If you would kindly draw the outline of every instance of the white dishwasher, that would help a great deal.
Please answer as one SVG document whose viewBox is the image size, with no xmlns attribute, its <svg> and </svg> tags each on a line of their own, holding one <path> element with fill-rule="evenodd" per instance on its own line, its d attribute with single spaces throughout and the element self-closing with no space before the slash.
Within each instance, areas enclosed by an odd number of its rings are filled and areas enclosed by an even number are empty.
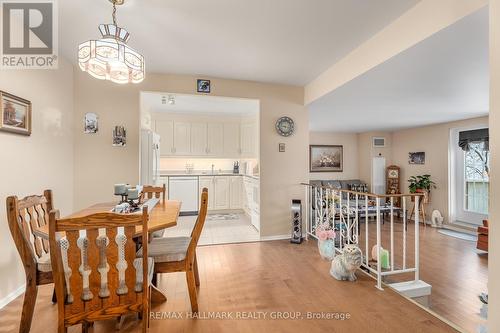
<svg viewBox="0 0 500 333">
<path fill-rule="evenodd" d="M 182 215 L 194 215 L 198 213 L 199 205 L 198 199 L 199 185 L 198 177 L 190 176 L 170 176 L 168 186 L 169 200 L 178 200 L 182 202 L 180 211 Z"/>
</svg>

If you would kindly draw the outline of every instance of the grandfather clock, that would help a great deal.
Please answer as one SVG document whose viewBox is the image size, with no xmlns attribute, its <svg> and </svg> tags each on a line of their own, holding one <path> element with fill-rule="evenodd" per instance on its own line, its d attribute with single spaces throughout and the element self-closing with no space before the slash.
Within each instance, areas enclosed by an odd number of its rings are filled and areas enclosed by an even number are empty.
<svg viewBox="0 0 500 333">
<path fill-rule="evenodd" d="M 399 194 L 401 193 L 400 188 L 400 167 L 399 167 L 395 165 L 392 165 L 387 167 L 386 172 L 386 194 Z M 398 207 L 400 207 L 401 201 L 400 197 L 395 197 L 394 200 L 394 205 Z"/>
</svg>

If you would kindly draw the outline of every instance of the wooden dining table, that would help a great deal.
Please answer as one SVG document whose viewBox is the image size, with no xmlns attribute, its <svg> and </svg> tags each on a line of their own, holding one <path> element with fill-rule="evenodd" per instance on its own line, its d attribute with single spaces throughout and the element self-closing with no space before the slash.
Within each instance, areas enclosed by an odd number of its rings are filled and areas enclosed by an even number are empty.
<svg viewBox="0 0 500 333">
<path fill-rule="evenodd" d="M 149 234 L 164 229 L 176 226 L 180 211 L 181 205 L 181 201 L 172 200 L 168 200 L 164 202 L 158 201 L 154 207 L 149 212 L 148 230 Z M 106 203 L 100 203 L 96 204 L 65 217 L 66 218 L 71 218 L 80 217 L 91 214 L 103 212 L 110 212 L 117 204 L 113 202 Z M 166 301 L 167 299 L 166 295 L 161 291 L 156 286 L 152 285 L 151 300 L 156 303 L 161 303 Z M 49 226 L 48 223 L 39 227 L 35 230 L 33 230 L 34 234 L 44 239 L 49 239 Z M 137 226 L 133 237 L 138 240 L 142 235 L 142 226 Z M 141 214 L 141 210 L 137 212 L 131 214 Z"/>
</svg>

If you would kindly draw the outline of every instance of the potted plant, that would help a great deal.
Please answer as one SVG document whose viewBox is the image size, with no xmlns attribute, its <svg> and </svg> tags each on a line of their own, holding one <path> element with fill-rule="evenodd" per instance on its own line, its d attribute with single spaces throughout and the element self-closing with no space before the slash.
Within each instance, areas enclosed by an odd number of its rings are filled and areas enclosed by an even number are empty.
<svg viewBox="0 0 500 333">
<path fill-rule="evenodd" d="M 431 189 L 436 189 L 437 187 L 434 181 L 431 180 L 431 175 L 426 174 L 424 175 L 412 176 L 408 179 L 409 185 L 409 189 L 410 193 L 424 193 L 424 203 L 429 203 L 429 197 Z M 414 197 L 412 197 L 412 201 L 414 201 Z"/>
</svg>

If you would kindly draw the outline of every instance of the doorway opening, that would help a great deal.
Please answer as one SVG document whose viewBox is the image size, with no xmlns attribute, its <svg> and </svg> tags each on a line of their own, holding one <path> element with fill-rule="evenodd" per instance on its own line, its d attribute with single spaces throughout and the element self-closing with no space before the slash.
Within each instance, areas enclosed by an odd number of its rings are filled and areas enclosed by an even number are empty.
<svg viewBox="0 0 500 333">
<path fill-rule="evenodd" d="M 181 214 L 177 226 L 165 230 L 164 237 L 189 236 L 196 220 L 202 189 L 207 188 L 209 192 L 208 216 L 198 244 L 203 245 L 260 241 L 260 104 L 258 100 L 250 99 L 173 93 L 167 92 L 141 92 L 140 178 L 142 184 L 165 185 L 168 199 L 181 201 Z"/>
</svg>

